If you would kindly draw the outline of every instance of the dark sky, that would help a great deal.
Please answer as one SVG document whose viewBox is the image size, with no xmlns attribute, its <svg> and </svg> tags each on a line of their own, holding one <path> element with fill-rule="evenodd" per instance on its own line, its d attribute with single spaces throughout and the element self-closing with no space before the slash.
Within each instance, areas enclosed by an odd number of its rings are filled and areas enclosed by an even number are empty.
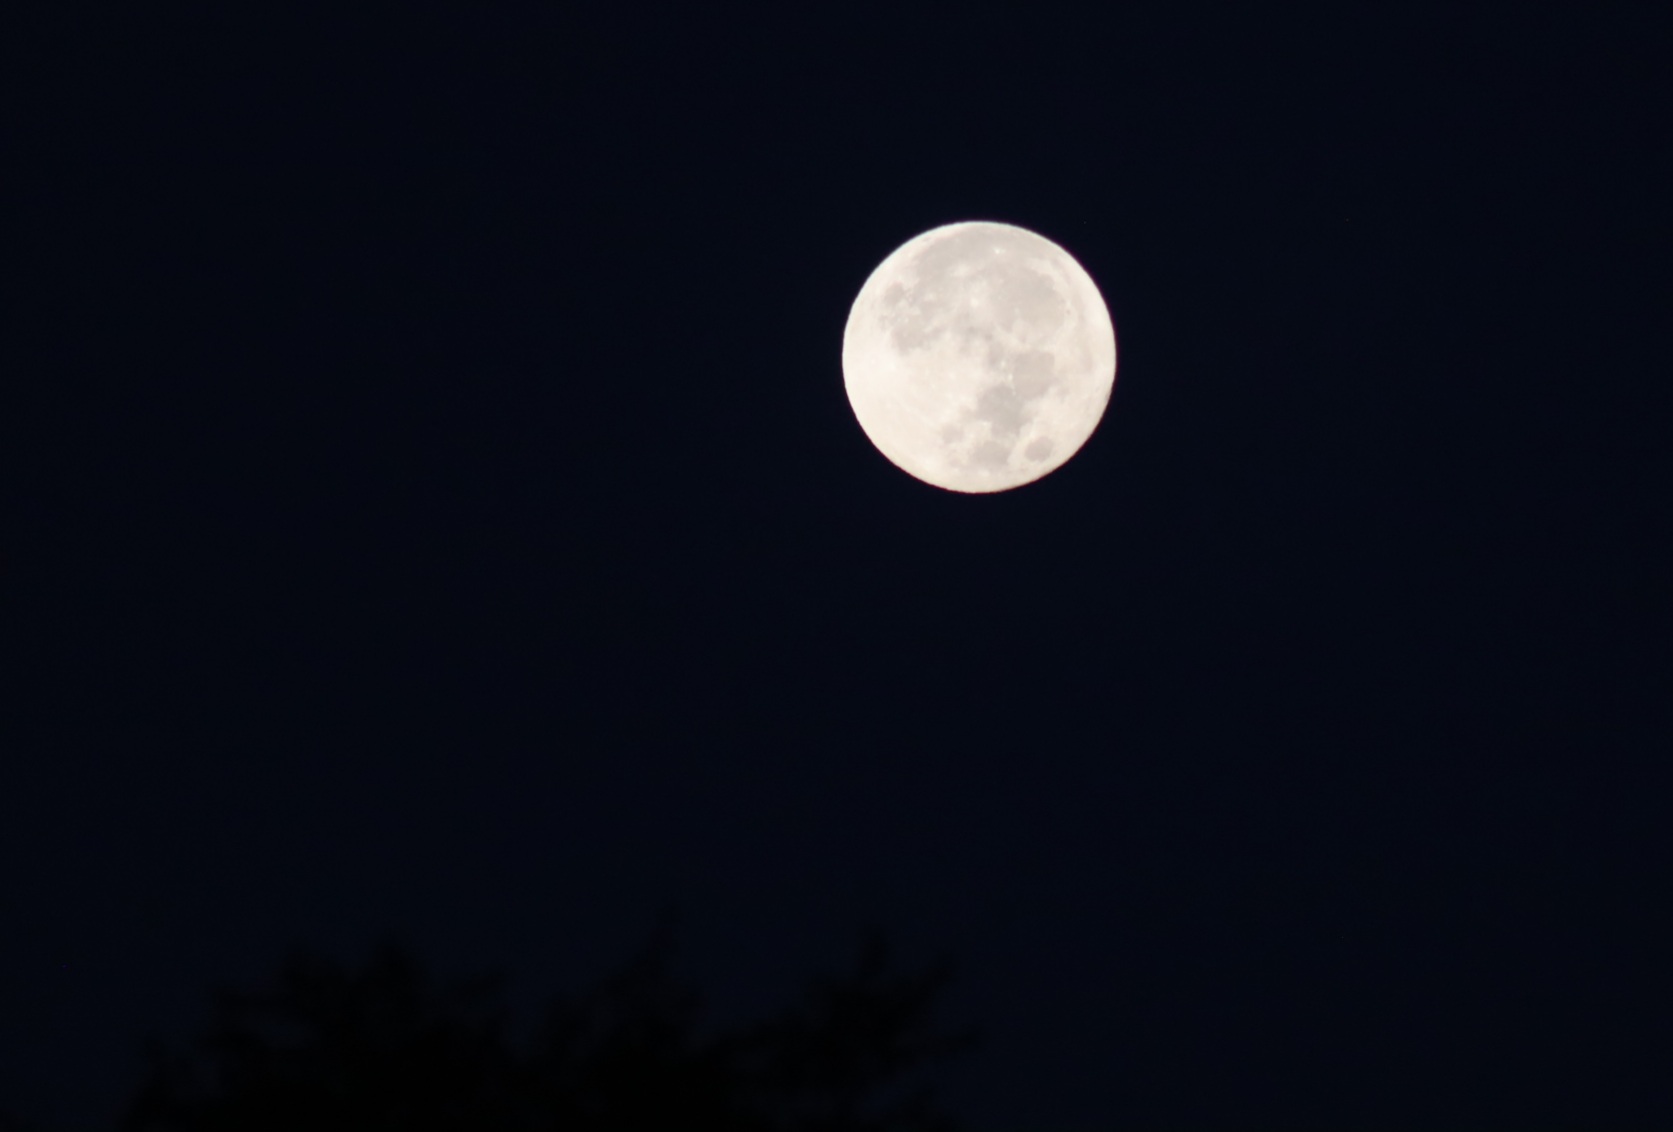
<svg viewBox="0 0 1673 1132">
<path fill-rule="evenodd" d="M 973 1128 L 1663 1126 L 1673 1124 L 1668 620 L 1666 151 L 1652 22 L 1595 10 L 1559 20 L 1526 5 L 959 7 L 560 5 L 361 16 L 63 12 L 19 38 L 33 62 L 6 79 L 22 173 L 7 186 L 4 530 L 0 530 L 0 1104 L 75 1121 L 104 1119 L 133 1082 L 145 1033 L 182 1038 L 205 1017 L 211 983 L 262 979 L 297 942 L 352 960 L 394 936 L 448 972 L 503 966 L 528 999 L 588 983 L 646 938 L 663 906 L 683 909 L 686 968 L 725 1013 L 783 1002 L 808 974 L 845 965 L 863 922 L 883 924 L 908 965 L 947 950 L 959 964 L 945 1017 L 984 1026 L 988 1047 L 945 1076 L 944 1102 Z M 1017 223 L 1064 245 L 1100 284 L 1116 324 L 1121 364 L 1109 412 L 1081 454 L 1043 481 L 1002 495 L 957 496 L 910 479 L 869 446 L 843 396 L 839 345 L 850 302 L 876 263 L 918 231 L 965 218 Z"/>
</svg>

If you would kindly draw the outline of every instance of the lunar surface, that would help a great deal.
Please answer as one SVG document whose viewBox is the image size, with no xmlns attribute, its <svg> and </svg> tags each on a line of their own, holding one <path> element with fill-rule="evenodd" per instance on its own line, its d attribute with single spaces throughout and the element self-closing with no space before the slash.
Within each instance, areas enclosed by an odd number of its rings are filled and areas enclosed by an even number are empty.
<svg viewBox="0 0 1673 1132">
<path fill-rule="evenodd" d="M 867 279 L 851 309 L 843 340 L 842 362 L 848 399 L 865 434 L 890 461 L 918 479 L 953 492 L 1001 492 L 1037 480 L 1064 464 L 1090 437 L 1107 407 L 1115 378 L 1117 342 L 1103 297 L 1086 271 L 1060 246 L 1030 231 L 1000 222 L 953 223 L 918 235 L 888 256 Z"/>
</svg>

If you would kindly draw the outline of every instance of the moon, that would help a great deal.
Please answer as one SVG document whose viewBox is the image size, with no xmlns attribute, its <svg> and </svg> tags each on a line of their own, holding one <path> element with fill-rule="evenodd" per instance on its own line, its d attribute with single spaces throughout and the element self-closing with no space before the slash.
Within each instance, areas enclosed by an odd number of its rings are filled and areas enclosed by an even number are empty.
<svg viewBox="0 0 1673 1132">
<path fill-rule="evenodd" d="M 848 399 L 862 430 L 882 454 L 907 473 L 938 488 L 967 493 L 1001 492 L 1038 480 L 1067 462 L 1086 442 L 1102 418 L 1113 389 L 1117 346 L 1109 312 L 1093 279 L 1065 249 L 1032 231 L 1004 223 L 971 220 L 930 229 L 901 245 L 874 270 L 854 300 L 843 336 L 842 365 Z"/>
</svg>

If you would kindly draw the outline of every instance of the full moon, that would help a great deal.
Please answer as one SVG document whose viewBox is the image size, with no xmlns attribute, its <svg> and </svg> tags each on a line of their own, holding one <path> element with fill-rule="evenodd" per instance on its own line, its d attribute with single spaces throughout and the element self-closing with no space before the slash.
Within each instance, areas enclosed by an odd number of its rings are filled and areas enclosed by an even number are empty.
<svg viewBox="0 0 1673 1132">
<path fill-rule="evenodd" d="M 966 494 L 1000 492 L 1040 479 L 1069 460 L 1093 433 L 1107 406 L 1115 379 L 1116 345 L 1112 321 L 1097 286 L 1080 264 L 1056 243 L 1025 229 L 995 221 L 952 223 L 917 235 L 894 251 L 871 273 L 854 302 L 844 332 L 842 360 L 847 397 L 864 433 L 891 462 L 923 482 Z"/>
</svg>

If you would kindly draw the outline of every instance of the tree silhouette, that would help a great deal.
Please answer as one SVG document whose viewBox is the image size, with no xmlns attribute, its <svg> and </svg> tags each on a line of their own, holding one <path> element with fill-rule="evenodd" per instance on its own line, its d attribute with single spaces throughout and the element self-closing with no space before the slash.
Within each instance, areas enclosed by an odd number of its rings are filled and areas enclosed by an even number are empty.
<svg viewBox="0 0 1673 1132">
<path fill-rule="evenodd" d="M 952 969 L 945 957 L 919 973 L 891 974 L 887 943 L 875 929 L 867 934 L 851 974 L 813 979 L 800 1001 L 760 1022 L 700 1037 L 700 997 L 670 973 L 674 933 L 665 923 L 647 947 L 593 991 L 551 1004 L 530 1042 L 511 1042 L 494 977 L 437 985 L 401 948 L 385 947 L 357 972 L 302 952 L 286 960 L 273 986 L 256 992 L 218 991 L 210 1027 L 194 1057 L 152 1048 L 152 1071 L 124 1115 L 125 1132 L 501 1132 L 954 1132 L 956 1124 L 934 1111 L 930 1090 L 910 1080 L 923 1065 L 978 1044 L 976 1032 L 940 1033 L 931 1025 L 934 1004 Z"/>
</svg>

